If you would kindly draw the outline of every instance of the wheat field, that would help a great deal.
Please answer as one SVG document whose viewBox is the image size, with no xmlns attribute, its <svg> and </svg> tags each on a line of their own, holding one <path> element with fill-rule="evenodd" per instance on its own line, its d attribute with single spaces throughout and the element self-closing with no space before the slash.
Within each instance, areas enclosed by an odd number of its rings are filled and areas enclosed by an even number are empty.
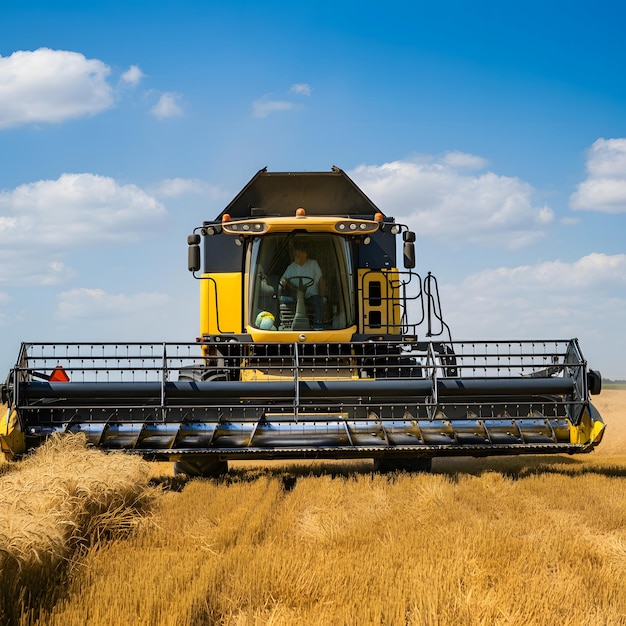
<svg viewBox="0 0 626 626">
<path fill-rule="evenodd" d="M 61 582 L 68 578 L 74 566 L 80 564 L 82 557 L 107 540 L 128 535 L 149 511 L 157 495 L 155 489 L 149 487 L 149 465 L 140 459 L 121 455 L 108 455 L 87 447 L 84 435 L 69 435 L 62 438 L 54 437 L 22 462 L 2 465 L 2 488 L 0 492 L 0 624 L 16 623 L 23 613 L 31 611 L 38 606 L 55 602 Z"/>
<path fill-rule="evenodd" d="M 626 391 L 606 390 L 594 401 L 609 425 L 603 444 L 591 455 L 470 459 L 435 459 L 432 474 L 374 474 L 370 462 L 236 463 L 225 478 L 185 480 L 173 477 L 171 464 L 149 464 L 152 487 L 139 477 L 140 492 L 161 489 L 149 516 L 132 506 L 132 531 L 89 542 L 62 576 L 51 576 L 42 601 L 22 606 L 13 623 L 23 626 L 143 625 L 150 626 L 349 624 L 550 624 L 626 625 Z M 21 469 L 2 475 L 3 485 Z"/>
</svg>

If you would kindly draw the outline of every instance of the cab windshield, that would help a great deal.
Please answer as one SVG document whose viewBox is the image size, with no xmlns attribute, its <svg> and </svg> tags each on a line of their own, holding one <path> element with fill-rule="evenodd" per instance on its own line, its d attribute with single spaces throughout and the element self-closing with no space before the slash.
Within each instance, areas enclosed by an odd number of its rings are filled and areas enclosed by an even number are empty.
<svg viewBox="0 0 626 626">
<path fill-rule="evenodd" d="M 322 330 L 347 328 L 355 323 L 352 272 L 348 244 L 343 237 L 324 233 L 279 233 L 260 237 L 253 241 L 250 271 L 251 280 L 250 289 L 251 299 L 250 322 L 253 327 L 265 330 Z"/>
</svg>

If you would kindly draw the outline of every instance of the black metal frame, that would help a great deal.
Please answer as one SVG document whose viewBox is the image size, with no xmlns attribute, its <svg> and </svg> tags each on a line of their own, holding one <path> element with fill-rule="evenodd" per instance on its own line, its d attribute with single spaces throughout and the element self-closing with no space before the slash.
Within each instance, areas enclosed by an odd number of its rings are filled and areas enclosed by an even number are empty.
<svg viewBox="0 0 626 626">
<path fill-rule="evenodd" d="M 570 443 L 570 428 L 578 424 L 588 407 L 587 368 L 576 340 L 497 342 L 416 342 L 409 338 L 392 341 L 368 341 L 345 344 L 257 344 L 245 342 L 213 343 L 215 357 L 203 359 L 198 344 L 112 344 L 23 344 L 10 380 L 10 399 L 17 411 L 30 448 L 54 432 L 85 432 L 89 441 L 105 449 L 125 449 L 153 458 L 185 458 L 197 455 L 217 455 L 223 458 L 278 458 L 475 455 L 585 451 L 585 446 Z M 69 376 L 69 383 L 46 380 L 58 366 Z"/>
</svg>

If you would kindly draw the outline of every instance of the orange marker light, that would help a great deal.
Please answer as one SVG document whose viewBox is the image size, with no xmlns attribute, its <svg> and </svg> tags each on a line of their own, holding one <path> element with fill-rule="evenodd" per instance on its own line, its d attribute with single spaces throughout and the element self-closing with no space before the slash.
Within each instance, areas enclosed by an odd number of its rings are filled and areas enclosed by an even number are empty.
<svg viewBox="0 0 626 626">
<path fill-rule="evenodd" d="M 381 212 L 377 212 L 374 217 L 374 220 L 377 222 L 381 223 L 383 220 L 383 215 Z"/>
<path fill-rule="evenodd" d="M 296 214 L 295 212 L 296 217 L 304 217 L 306 216 L 306 212 L 304 208 L 301 207 L 296 209 Z"/>
<path fill-rule="evenodd" d="M 222 222 L 230 222 L 231 220 L 231 216 L 227 213 L 222 216 Z"/>
</svg>

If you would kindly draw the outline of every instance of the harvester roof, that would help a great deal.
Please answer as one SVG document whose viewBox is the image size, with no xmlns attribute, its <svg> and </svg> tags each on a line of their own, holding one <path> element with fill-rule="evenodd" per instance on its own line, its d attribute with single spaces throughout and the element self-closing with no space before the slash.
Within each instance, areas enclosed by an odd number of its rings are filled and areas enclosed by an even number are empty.
<svg viewBox="0 0 626 626">
<path fill-rule="evenodd" d="M 262 209 L 267 216 L 292 216 L 297 208 L 303 207 L 309 216 L 342 215 L 373 216 L 380 211 L 377 207 L 341 169 L 334 166 L 330 172 L 268 172 L 266 168 L 260 170 L 222 212 L 219 217 L 226 213 L 235 218 L 250 217 L 252 209 Z"/>
</svg>

